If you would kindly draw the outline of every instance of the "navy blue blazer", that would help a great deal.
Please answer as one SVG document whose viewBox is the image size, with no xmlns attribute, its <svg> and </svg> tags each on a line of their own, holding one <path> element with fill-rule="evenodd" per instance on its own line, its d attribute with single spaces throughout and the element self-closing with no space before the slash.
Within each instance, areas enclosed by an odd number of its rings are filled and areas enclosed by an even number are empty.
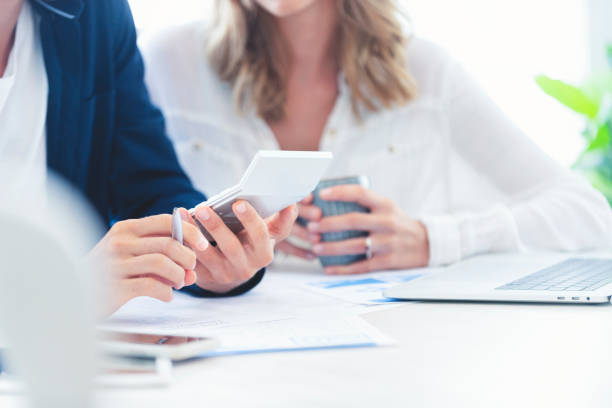
<svg viewBox="0 0 612 408">
<path fill-rule="evenodd" d="M 126 0 L 29 0 L 40 18 L 40 32 L 49 87 L 48 110 L 46 122 L 48 167 L 66 179 L 87 197 L 108 226 L 118 220 L 171 212 L 174 207 L 193 207 L 205 199 L 204 195 L 196 191 L 179 164 L 171 143 L 166 135 L 164 119 L 160 111 L 151 103 L 144 81 L 144 65 L 136 43 L 137 37 L 130 9 Z M 263 269 L 253 279 L 226 295 L 243 293 L 256 285 L 263 277 Z M 218 296 L 194 286 L 188 289 L 198 295 Z"/>
</svg>

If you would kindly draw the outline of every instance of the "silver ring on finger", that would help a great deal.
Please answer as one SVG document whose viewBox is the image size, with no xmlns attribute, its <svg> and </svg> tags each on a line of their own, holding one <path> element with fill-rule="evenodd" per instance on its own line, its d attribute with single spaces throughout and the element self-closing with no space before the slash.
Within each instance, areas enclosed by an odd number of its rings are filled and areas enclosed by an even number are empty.
<svg viewBox="0 0 612 408">
<path fill-rule="evenodd" d="M 370 236 L 369 236 L 365 238 L 365 254 L 367 259 L 371 259 L 373 255 L 372 250 L 372 240 Z"/>
</svg>

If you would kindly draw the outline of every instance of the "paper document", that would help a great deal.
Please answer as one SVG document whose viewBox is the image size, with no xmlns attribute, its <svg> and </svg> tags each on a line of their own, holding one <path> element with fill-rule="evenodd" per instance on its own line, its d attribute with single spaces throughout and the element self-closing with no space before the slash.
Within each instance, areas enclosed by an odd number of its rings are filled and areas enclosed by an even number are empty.
<svg viewBox="0 0 612 408">
<path fill-rule="evenodd" d="M 131 301 L 123 307 L 102 325 L 103 329 L 156 334 L 198 335 L 208 329 L 240 325 L 287 318 L 293 316 L 278 309 L 265 308 L 262 313 L 251 312 L 244 304 L 244 299 L 236 298 L 236 304 L 232 304 L 225 299 L 202 299 L 193 297 L 176 291 L 173 301 L 169 303 L 165 303 L 149 298 L 138 298 Z M 257 304 L 253 308 L 258 309 Z"/>
<path fill-rule="evenodd" d="M 416 268 L 415 270 L 395 271 L 381 272 L 364 275 L 355 275 L 326 277 L 316 280 L 312 280 L 302 285 L 308 290 L 355 304 L 366 305 L 388 305 L 392 304 L 399 305 L 400 303 L 384 297 L 382 293 L 385 289 L 401 283 L 407 282 L 420 277 L 426 272 Z"/>
<path fill-rule="evenodd" d="M 180 292 L 175 292 L 175 299 L 168 304 L 149 298 L 134 299 L 105 321 L 101 328 L 113 330 L 174 335 L 207 336 L 217 338 L 221 343 L 221 348 L 214 351 L 215 354 L 227 354 L 298 350 L 318 348 L 360 347 L 392 344 L 392 340 L 356 315 L 366 310 L 362 306 L 304 289 L 300 278 L 276 273 L 267 274 L 263 282 L 247 294 L 232 298 L 210 299 L 197 298 Z"/>
<path fill-rule="evenodd" d="M 295 318 L 252 325 L 248 325 L 211 331 L 209 334 L 220 339 L 222 346 L 206 355 L 220 355 L 283 351 L 293 351 L 329 348 L 370 347 L 395 344 L 395 342 L 358 316 L 330 318 L 321 315 L 317 318 Z"/>
<path fill-rule="evenodd" d="M 131 301 L 103 323 L 103 328 L 124 331 L 160 334 L 199 335 L 212 329 L 284 320 L 289 318 L 328 315 L 354 315 L 360 311 L 352 304 L 320 294 L 307 291 L 298 284 L 292 284 L 281 275 L 267 274 L 263 282 L 251 291 L 241 296 L 225 298 L 200 298 L 175 291 L 173 302 L 166 303 L 150 298 L 138 298 Z"/>
</svg>

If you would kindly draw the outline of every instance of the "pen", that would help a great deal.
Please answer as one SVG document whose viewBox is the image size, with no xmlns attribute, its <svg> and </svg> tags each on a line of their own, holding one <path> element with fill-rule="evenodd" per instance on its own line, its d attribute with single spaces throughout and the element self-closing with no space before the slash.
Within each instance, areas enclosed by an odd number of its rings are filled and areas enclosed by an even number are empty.
<svg viewBox="0 0 612 408">
<path fill-rule="evenodd" d="M 172 215 L 172 225 L 171 230 L 172 238 L 178 242 L 182 245 L 183 243 L 183 236 L 182 219 L 180 213 L 179 208 L 174 208 Z"/>
</svg>

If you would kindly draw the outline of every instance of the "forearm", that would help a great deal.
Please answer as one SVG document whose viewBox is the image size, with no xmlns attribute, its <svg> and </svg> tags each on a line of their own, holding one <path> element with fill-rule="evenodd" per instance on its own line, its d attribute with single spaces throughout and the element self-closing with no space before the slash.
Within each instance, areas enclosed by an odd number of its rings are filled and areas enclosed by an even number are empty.
<svg viewBox="0 0 612 408">
<path fill-rule="evenodd" d="M 500 204 L 479 212 L 422 217 L 427 228 L 430 242 L 430 266 L 449 264 L 471 256 L 484 253 L 517 251 L 525 249 L 567 251 L 575 251 L 606 247 L 612 243 L 612 213 L 607 202 L 600 194 L 585 183 L 571 177 L 542 188 L 538 193 L 506 205 Z"/>
</svg>

